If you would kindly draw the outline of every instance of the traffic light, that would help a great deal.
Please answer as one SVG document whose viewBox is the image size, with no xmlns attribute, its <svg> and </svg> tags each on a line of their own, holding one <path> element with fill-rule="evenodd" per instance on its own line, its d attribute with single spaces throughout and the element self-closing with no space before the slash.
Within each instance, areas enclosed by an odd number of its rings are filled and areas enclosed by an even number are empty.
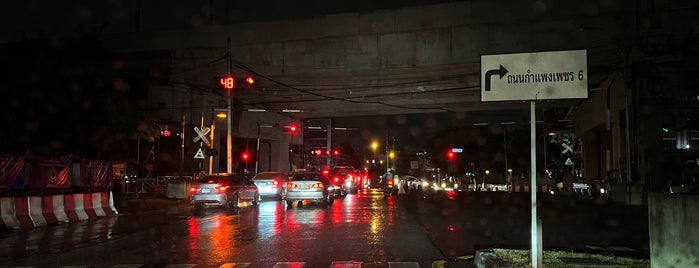
<svg viewBox="0 0 699 268">
<path fill-rule="evenodd" d="M 237 83 L 242 83 L 246 84 L 250 86 L 254 85 L 256 83 L 256 79 L 252 76 L 247 76 L 244 78 L 238 78 L 231 75 L 227 75 L 227 76 L 222 77 L 219 79 L 219 83 L 223 88 L 227 90 L 231 90 L 235 88 Z"/>
<path fill-rule="evenodd" d="M 248 76 L 245 78 L 245 82 L 249 85 L 252 85 L 256 83 L 254 82 L 256 82 L 254 77 L 252 76 Z"/>
<path fill-rule="evenodd" d="M 241 158 L 245 163 L 246 161 L 246 164 L 249 159 L 249 155 L 247 151 L 246 151 L 241 154 Z"/>
<path fill-rule="evenodd" d="M 337 149 L 336 148 L 333 152 L 334 155 L 336 156 L 340 155 L 340 151 Z"/>
<path fill-rule="evenodd" d="M 214 157 L 217 156 L 218 153 L 216 149 L 207 148 L 205 151 L 205 154 L 210 157 Z"/>
<path fill-rule="evenodd" d="M 447 159 L 450 161 L 454 160 L 455 156 L 455 153 L 450 149 L 447 153 Z"/>
<path fill-rule="evenodd" d="M 295 124 L 293 123 L 287 126 L 284 126 L 284 129 L 289 132 L 289 133 L 294 134 L 298 131 L 298 126 Z"/>
</svg>

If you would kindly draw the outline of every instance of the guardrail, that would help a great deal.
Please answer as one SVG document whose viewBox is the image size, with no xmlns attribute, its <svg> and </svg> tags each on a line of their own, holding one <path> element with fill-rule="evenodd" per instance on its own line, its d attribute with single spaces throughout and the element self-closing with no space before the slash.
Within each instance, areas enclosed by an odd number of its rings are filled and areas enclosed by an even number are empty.
<svg viewBox="0 0 699 268">
<path fill-rule="evenodd" d="M 156 186 L 156 178 L 135 178 L 133 179 L 128 179 L 124 180 L 125 185 L 125 189 L 124 193 L 128 194 L 135 193 L 149 193 L 154 191 Z"/>
</svg>

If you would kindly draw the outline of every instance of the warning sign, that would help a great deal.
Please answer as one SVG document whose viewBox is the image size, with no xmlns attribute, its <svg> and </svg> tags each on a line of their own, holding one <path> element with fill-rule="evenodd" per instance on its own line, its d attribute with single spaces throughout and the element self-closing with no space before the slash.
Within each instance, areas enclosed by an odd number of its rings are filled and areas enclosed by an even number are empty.
<svg viewBox="0 0 699 268">
<path fill-rule="evenodd" d="M 565 165 L 570 165 L 568 166 L 573 165 L 573 163 L 571 159 L 572 158 L 567 158 L 567 161 L 566 159 Z"/>
<path fill-rule="evenodd" d="M 203 159 L 205 158 L 203 152 L 201 148 L 200 147 L 194 157 L 196 159 Z"/>
</svg>

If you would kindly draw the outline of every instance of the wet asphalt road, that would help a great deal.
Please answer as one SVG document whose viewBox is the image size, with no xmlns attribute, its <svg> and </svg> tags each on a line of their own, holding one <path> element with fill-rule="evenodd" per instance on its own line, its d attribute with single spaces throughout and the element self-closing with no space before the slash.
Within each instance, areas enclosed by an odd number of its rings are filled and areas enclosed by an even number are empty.
<svg viewBox="0 0 699 268">
<path fill-rule="evenodd" d="M 383 197 L 379 192 L 366 191 L 338 199 L 327 208 L 316 204 L 288 207 L 283 201 L 266 199 L 258 206 L 247 206 L 237 213 L 224 208 L 212 208 L 195 215 L 186 202 L 169 201 L 159 205 L 143 203 L 137 206 L 121 206 L 119 216 L 26 230 L 7 230 L 0 232 L 0 266 L 6 267 L 21 266 L 55 267 L 59 265 L 97 267 L 131 264 L 136 267 L 180 267 L 174 265 L 195 264 L 199 267 L 220 267 L 226 264 L 246 264 L 250 267 L 273 267 L 281 261 L 306 267 L 329 267 L 338 262 L 359 264 L 363 267 L 393 267 L 401 263 L 412 263 L 428 268 L 435 261 L 473 254 L 477 249 L 497 247 L 520 248 L 526 249 L 529 243 L 529 195 L 525 193 L 484 193 L 464 192 L 424 194 L 414 193 L 402 196 Z M 648 258 L 648 227 L 645 207 L 612 204 L 602 200 L 541 196 L 539 214 L 543 222 L 544 249 L 584 251 Z"/>
</svg>

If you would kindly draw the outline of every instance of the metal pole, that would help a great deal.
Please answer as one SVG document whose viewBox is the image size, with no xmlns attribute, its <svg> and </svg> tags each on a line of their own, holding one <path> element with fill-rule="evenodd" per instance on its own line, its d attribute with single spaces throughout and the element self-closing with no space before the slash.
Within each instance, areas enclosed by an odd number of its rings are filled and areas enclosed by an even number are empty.
<svg viewBox="0 0 699 268">
<path fill-rule="evenodd" d="M 231 93 L 232 89 L 227 90 L 227 173 L 232 173 L 232 118 L 231 120 L 232 114 L 232 107 L 231 109 L 232 103 L 232 95 Z"/>
<path fill-rule="evenodd" d="M 213 151 L 215 148 L 215 141 L 214 143 L 215 135 L 214 136 L 215 128 L 215 114 L 212 113 L 211 133 L 210 136 L 210 146 Z M 209 156 L 209 167 L 208 171 L 210 175 L 211 174 L 213 173 L 213 160 L 214 156 Z"/>
<path fill-rule="evenodd" d="M 259 163 L 260 145 L 260 135 L 261 137 L 260 130 L 260 125 L 258 121 L 257 124 L 257 134 L 256 149 L 255 170 L 255 174 L 259 173 Z"/>
<path fill-rule="evenodd" d="M 508 160 L 507 141 L 507 134 L 506 136 L 507 130 L 507 126 L 505 125 L 503 125 L 503 131 L 504 149 L 504 158 L 505 156 L 504 162 L 505 166 L 504 169 L 506 177 L 506 181 L 509 182 L 508 179 L 509 175 L 508 170 Z"/>
<path fill-rule="evenodd" d="M 530 186 L 531 208 L 531 266 L 535 268 L 539 267 L 540 263 L 539 256 L 538 236 L 537 219 L 537 200 L 536 193 L 537 195 L 536 168 L 536 132 L 535 101 L 530 101 L 530 143 L 531 149 L 530 154 L 531 160 L 530 167 L 531 171 L 530 178 L 531 176 Z"/>
<path fill-rule="evenodd" d="M 203 130 L 204 128 L 204 122 L 205 124 L 204 115 L 206 113 L 202 112 L 201 115 L 201 122 L 200 129 Z M 200 163 L 200 169 L 203 173 L 204 169 L 204 159 L 202 159 Z M 202 138 L 199 143 L 199 149 L 201 150 L 204 144 L 204 140 Z"/>
<path fill-rule="evenodd" d="M 234 87 L 227 90 L 227 173 L 232 173 L 232 113 L 232 92 Z M 227 54 L 228 58 L 228 74 L 232 76 L 232 66 L 230 40 L 230 36 L 227 40 L 228 50 Z"/>
<path fill-rule="evenodd" d="M 185 151 L 185 130 L 186 124 L 184 112 L 181 116 L 181 130 L 182 128 L 181 135 L 181 155 L 180 172 L 179 176 L 183 176 L 184 172 Z"/>
</svg>

